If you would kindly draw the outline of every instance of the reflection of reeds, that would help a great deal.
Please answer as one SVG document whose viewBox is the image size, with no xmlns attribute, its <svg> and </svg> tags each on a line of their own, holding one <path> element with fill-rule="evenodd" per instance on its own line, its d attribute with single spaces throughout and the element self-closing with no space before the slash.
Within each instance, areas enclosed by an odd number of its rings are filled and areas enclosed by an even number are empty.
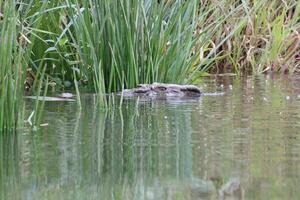
<svg viewBox="0 0 300 200">
<path fill-rule="evenodd" d="M 20 144 L 19 139 L 19 135 L 14 132 L 10 134 L 0 134 L 0 158 L 1 156 L 0 163 L 0 199 L 20 199 L 21 197 L 17 191 L 20 191 L 20 178 L 21 170 L 19 164 L 20 154 L 19 150 Z"/>
<path fill-rule="evenodd" d="M 21 171 L 22 178 L 21 183 L 15 181 L 16 185 L 8 185 L 8 191 L 19 190 L 13 195 L 31 195 L 32 199 L 75 199 L 81 197 L 108 199 L 133 199 L 141 195 L 160 198 L 177 196 L 186 199 L 193 195 L 198 195 L 200 189 L 213 184 L 209 180 L 213 181 L 214 187 L 218 190 L 232 177 L 239 177 L 246 194 L 256 199 L 264 199 L 265 191 L 271 194 L 290 195 L 299 196 L 293 181 L 297 181 L 299 164 L 298 162 L 299 140 L 297 136 L 299 102 L 290 94 L 290 99 L 285 99 L 283 94 L 290 88 L 292 82 L 288 80 L 285 84 L 281 81 L 263 77 L 232 82 L 234 90 L 229 89 L 225 96 L 211 97 L 201 97 L 198 102 L 189 102 L 174 104 L 163 101 L 141 101 L 137 99 L 124 99 L 122 108 L 118 107 L 119 97 L 115 97 L 115 105 L 108 112 L 98 111 L 96 96 L 82 97 L 82 108 L 77 110 L 76 104 L 65 102 L 56 103 L 46 102 L 44 118 L 50 126 L 31 134 L 21 135 L 18 145 L 14 144 L 21 156 L 21 163 L 17 164 L 17 160 L 8 160 L 15 168 L 7 172 L 12 179 L 18 179 L 20 175 L 16 172 Z M 16 156 L 10 151 L 1 149 L 7 158 Z M 202 179 L 209 185 L 200 184 Z M 4 145 L 9 140 L 3 140 Z"/>
</svg>

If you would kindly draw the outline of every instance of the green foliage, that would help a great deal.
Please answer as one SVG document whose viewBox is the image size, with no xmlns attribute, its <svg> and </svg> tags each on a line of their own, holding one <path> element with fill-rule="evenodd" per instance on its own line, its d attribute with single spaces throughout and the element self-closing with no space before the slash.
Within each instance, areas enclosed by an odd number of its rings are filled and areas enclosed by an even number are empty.
<svg viewBox="0 0 300 200">
<path fill-rule="evenodd" d="M 206 1 L 188 0 L 161 1 L 143 0 L 121 0 L 117 1 L 107 0 L 58 0 L 48 1 L 18 0 L 6 1 L 0 0 L 0 67 L 0 97 L 0 128 L 11 127 L 15 124 L 19 114 L 20 100 L 23 93 L 23 83 L 29 70 L 33 75 L 31 86 L 31 92 L 37 94 L 49 86 L 49 91 L 76 89 L 77 94 L 82 91 L 90 91 L 103 94 L 133 87 L 140 83 L 162 82 L 183 83 L 190 83 L 197 82 L 200 76 L 208 73 L 220 73 L 231 72 L 239 74 L 248 73 L 258 74 L 268 71 L 297 72 L 299 67 L 300 50 L 299 45 L 299 23 L 300 4 L 295 0 L 282 1 L 258 0 L 253 1 L 245 0 L 240 1 L 234 0 Z"/>
<path fill-rule="evenodd" d="M 81 1 L 81 6 L 78 1 L 68 1 L 68 16 L 70 16 L 69 29 L 64 31 L 69 38 L 74 38 L 75 45 L 79 54 L 81 64 L 76 70 L 78 76 L 85 77 L 88 81 L 93 83 L 95 90 L 101 93 L 121 90 L 123 88 L 129 88 L 134 87 L 139 83 L 147 83 L 156 81 L 165 82 L 176 82 L 183 83 L 194 66 L 196 61 L 200 54 L 199 48 L 204 44 L 207 38 L 201 35 L 197 36 L 195 33 L 197 29 L 197 24 L 202 19 L 208 18 L 209 12 L 212 11 L 212 7 L 207 7 L 198 15 L 199 8 L 196 1 L 182 1 L 180 0 L 158 4 L 157 2 L 148 0 L 130 1 L 125 0 L 117 1 L 99 0 L 97 1 Z M 220 20 L 219 18 L 213 23 L 217 25 Z M 70 27 L 74 27 L 74 31 L 70 31 Z M 212 30 L 206 29 L 206 33 Z"/>
<path fill-rule="evenodd" d="M 30 59 L 34 69 L 39 73 L 41 71 L 38 66 L 43 66 L 40 62 L 47 63 L 48 68 L 45 72 L 52 77 L 50 81 L 62 86 L 66 81 L 78 84 L 81 88 L 86 87 L 90 90 L 101 93 L 116 91 L 126 88 L 134 87 L 139 83 L 149 83 L 154 81 L 183 83 L 191 82 L 209 68 L 217 57 L 216 51 L 232 34 L 220 41 L 215 46 L 211 46 L 213 36 L 217 36 L 218 29 L 235 10 L 231 11 L 225 18 L 221 15 L 221 11 L 219 4 L 208 4 L 203 6 L 196 1 L 186 1 L 178 0 L 159 3 L 148 0 L 128 1 L 113 1 L 105 0 L 89 1 L 68 0 L 64 1 L 37 2 L 28 7 L 29 11 L 26 12 L 26 24 L 34 26 L 29 34 L 32 38 L 31 53 Z M 36 12 L 37 7 L 40 11 Z"/>
<path fill-rule="evenodd" d="M 220 61 L 213 66 L 223 72 L 234 70 L 237 74 L 246 73 L 260 74 L 268 71 L 277 72 L 294 72 L 299 70 L 299 62 L 297 59 L 297 55 L 300 51 L 299 44 L 299 14 L 300 6 L 298 1 L 292 0 L 285 1 L 283 2 L 278 0 L 274 1 L 267 0 L 257 1 L 249 1 L 245 0 L 241 2 L 243 6 L 234 14 L 234 18 L 229 18 L 230 20 L 226 21 L 226 25 L 222 30 L 228 30 L 224 36 L 229 34 L 235 28 L 236 21 L 231 19 L 239 19 L 244 18 L 245 22 L 237 32 L 227 41 L 225 45 L 221 47 L 222 55 L 227 55 Z M 227 10 L 226 6 L 224 4 L 224 10 Z"/>
<path fill-rule="evenodd" d="M 0 22 L 0 77 L 0 131 L 8 131 L 12 128 L 16 126 L 18 122 L 17 120 L 20 106 L 22 103 L 23 84 L 24 70 L 22 59 L 22 51 L 21 47 L 17 45 L 18 35 L 17 18 L 15 10 L 15 5 L 13 1 L 4 2 L 0 1 L 0 13 L 3 13 L 3 17 Z"/>
</svg>

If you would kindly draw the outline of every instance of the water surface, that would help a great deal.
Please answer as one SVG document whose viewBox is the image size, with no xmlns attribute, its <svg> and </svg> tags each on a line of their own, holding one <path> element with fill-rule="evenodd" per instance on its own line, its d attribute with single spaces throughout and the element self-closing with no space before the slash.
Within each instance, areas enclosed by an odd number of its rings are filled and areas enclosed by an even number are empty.
<svg viewBox="0 0 300 200">
<path fill-rule="evenodd" d="M 2 135 L 0 145 L 0 198 L 5 199 L 39 200 L 54 199 L 72 200 L 81 199 L 147 200 L 162 199 L 254 199 L 299 199 L 300 171 L 300 77 L 292 76 L 261 76 L 237 79 L 228 77 L 207 79 L 199 85 L 205 92 L 225 92 L 224 96 L 203 96 L 196 100 L 144 101 L 137 99 L 125 99 L 120 107 L 118 98 L 114 98 L 115 104 L 108 110 L 99 109 L 94 95 L 88 94 L 82 96 L 82 110 L 78 109 L 76 102 L 49 102 L 45 104 L 42 123 L 48 123 L 48 125 L 33 132 L 27 123 L 25 130 L 21 130 L 16 134 Z M 222 197 L 217 192 L 232 179 L 240 181 L 240 194 Z M 26 117 L 28 117 L 34 108 L 33 101 L 26 100 Z"/>
</svg>

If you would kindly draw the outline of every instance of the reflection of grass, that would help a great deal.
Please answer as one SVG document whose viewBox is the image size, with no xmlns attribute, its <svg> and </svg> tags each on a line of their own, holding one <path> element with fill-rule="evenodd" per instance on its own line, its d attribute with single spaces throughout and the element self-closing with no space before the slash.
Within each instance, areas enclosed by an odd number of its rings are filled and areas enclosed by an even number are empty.
<svg viewBox="0 0 300 200">
<path fill-rule="evenodd" d="M 20 199 L 19 193 L 20 189 L 20 181 L 19 177 L 21 172 L 19 167 L 18 162 L 20 158 L 20 153 L 19 149 L 20 141 L 19 142 L 20 136 L 14 132 L 13 133 L 7 134 L 0 134 L 0 158 L 1 156 L 0 163 L 0 199 Z"/>
<path fill-rule="evenodd" d="M 100 199 L 107 200 L 113 199 L 118 200 L 135 200 L 143 199 L 147 200 L 158 199 L 165 200 L 163 199 L 180 200 L 192 200 L 201 196 L 208 199 L 212 199 L 212 197 L 216 197 L 216 191 L 208 185 L 201 188 L 188 181 L 181 181 L 170 179 L 163 179 L 160 183 L 156 184 L 141 181 L 143 180 L 137 180 L 133 182 L 129 183 L 126 180 L 118 183 L 112 184 L 109 177 L 105 178 L 104 177 L 98 182 L 100 183 L 83 182 L 79 184 L 69 182 L 67 185 L 61 184 L 48 184 L 46 188 L 40 185 L 27 191 L 18 190 L 14 192 L 12 191 L 6 191 L 10 194 L 4 197 L 11 199 L 17 199 L 20 197 L 26 197 L 32 200 L 53 200 L 51 199 L 78 200 L 87 199 L 92 200 L 96 200 Z"/>
<path fill-rule="evenodd" d="M 283 94 L 290 88 L 290 81 L 286 84 L 288 88 L 283 88 L 282 81 L 262 78 L 258 78 L 254 81 L 250 80 L 233 83 L 233 89 L 227 92 L 225 96 L 200 98 L 196 104 L 163 104 L 156 101 L 148 102 L 141 102 L 125 99 L 121 108 L 116 106 L 107 113 L 103 112 L 97 112 L 97 101 L 93 98 L 82 98 L 82 109 L 77 112 L 75 117 L 76 104 L 63 103 L 46 103 L 44 120 L 49 123 L 49 127 L 35 133 L 22 136 L 22 145 L 17 146 L 23 160 L 18 166 L 18 159 L 12 160 L 10 165 L 15 167 L 14 171 L 8 172 L 8 179 L 17 187 L 10 186 L 9 189 L 19 191 L 18 195 L 33 195 L 37 199 L 57 198 L 66 199 L 85 197 L 109 199 L 113 196 L 117 199 L 138 199 L 142 194 L 159 198 L 167 193 L 160 193 L 155 188 L 163 188 L 175 197 L 182 197 L 190 192 L 193 188 L 185 187 L 190 179 L 196 177 L 214 181 L 217 190 L 233 176 L 238 176 L 242 183 L 246 199 L 274 199 L 278 198 L 297 199 L 298 193 L 298 143 L 297 130 L 299 102 L 295 101 L 293 95 L 288 102 Z M 7 158 L 14 157 L 10 152 L 6 150 Z M 18 182 L 20 176 L 15 171 L 21 172 L 22 181 Z M 116 105 L 118 105 L 118 98 L 115 98 Z M 278 111 L 284 111 L 280 116 Z M 247 84 L 242 87 L 238 84 Z"/>
</svg>

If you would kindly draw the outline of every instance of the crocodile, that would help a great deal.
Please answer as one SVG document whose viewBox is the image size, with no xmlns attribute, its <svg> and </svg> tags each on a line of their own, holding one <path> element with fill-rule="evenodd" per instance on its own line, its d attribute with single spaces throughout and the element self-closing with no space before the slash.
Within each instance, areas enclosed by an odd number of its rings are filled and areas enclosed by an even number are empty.
<svg viewBox="0 0 300 200">
<path fill-rule="evenodd" d="M 202 94 L 201 89 L 194 85 L 184 85 L 172 84 L 158 83 L 156 82 L 152 84 L 140 84 L 136 86 L 138 87 L 131 89 L 126 89 L 122 91 L 122 92 L 118 94 L 124 97 L 140 97 L 159 98 L 165 98 L 172 97 L 176 98 L 185 97 L 200 97 Z"/>
</svg>

